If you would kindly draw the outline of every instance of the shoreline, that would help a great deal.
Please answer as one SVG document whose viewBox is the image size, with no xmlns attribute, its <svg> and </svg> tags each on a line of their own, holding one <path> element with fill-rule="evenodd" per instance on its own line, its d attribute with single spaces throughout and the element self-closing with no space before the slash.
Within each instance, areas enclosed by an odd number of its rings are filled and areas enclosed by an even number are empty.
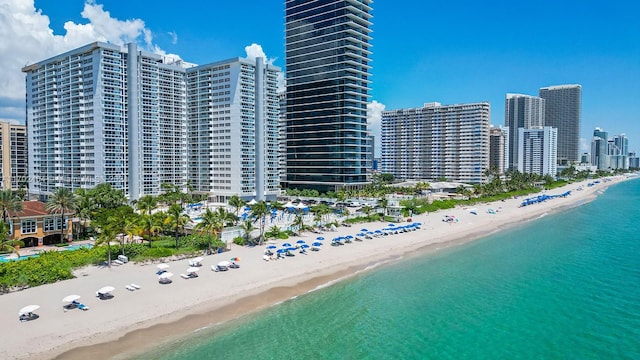
<svg viewBox="0 0 640 360">
<path fill-rule="evenodd" d="M 574 183 L 549 192 L 560 193 L 564 190 L 572 190 L 570 197 L 554 199 L 525 207 L 518 207 L 521 199 L 510 199 L 503 202 L 476 204 L 477 208 L 483 210 L 500 205 L 498 214 L 479 213 L 471 216 L 464 207 L 413 217 L 423 224 L 420 230 L 377 238 L 338 247 L 324 246 L 320 252 L 288 259 L 267 262 L 261 259 L 263 247 L 247 248 L 233 248 L 230 252 L 205 257 L 202 276 L 194 280 L 183 280 L 177 275 L 171 285 L 157 285 L 157 277 L 149 274 L 156 270 L 147 265 L 127 264 L 113 270 L 95 268 L 87 269 L 84 276 L 58 283 L 25 290 L 14 296 L 16 305 L 31 293 L 40 302 L 54 302 L 61 308 L 62 291 L 53 291 L 57 286 L 76 289 L 95 290 L 87 287 L 108 279 L 116 285 L 115 298 L 109 302 L 87 301 L 91 311 L 69 314 L 51 314 L 42 309 L 42 318 L 32 322 L 20 324 L 12 315 L 13 307 L 4 304 L 0 316 L 9 331 L 6 349 L 0 350 L 2 358 L 29 358 L 84 359 L 90 356 L 125 358 L 148 351 L 156 345 L 182 338 L 199 329 L 215 326 L 259 312 L 292 298 L 345 280 L 407 257 L 422 256 L 469 243 L 476 240 L 538 219 L 542 216 L 556 213 L 585 204 L 593 200 L 609 186 L 624 181 L 625 177 L 614 177 L 611 181 L 578 191 L 572 191 L 588 181 Z M 208 265 L 231 255 L 241 256 L 241 269 L 232 269 L 225 273 L 212 273 Z M 328 232 L 323 235 L 328 241 L 331 237 L 358 233 L 357 227 L 383 228 L 385 223 L 378 222 L 342 227 L 336 232 Z M 127 292 L 115 279 L 131 279 L 144 277 L 143 288 L 133 293 Z M 20 327 L 38 330 L 30 333 L 46 337 L 36 344 L 18 335 Z M 443 214 L 456 214 L 461 223 L 448 224 L 441 221 Z M 60 330 L 60 325 L 78 326 L 80 331 L 69 329 L 55 336 Z M 181 290 L 193 293 L 194 299 L 180 297 Z M 309 241 L 317 235 L 310 233 L 301 235 Z M 169 263 L 177 268 L 182 259 Z M 178 303 L 163 307 L 166 301 Z M 15 294 L 6 294 L 0 298 L 11 297 Z M 212 283 L 209 278 L 221 279 Z M 46 300 L 37 295 L 47 295 Z M 155 341 L 145 345 L 150 338 Z M 56 327 L 55 319 L 61 322 Z M 73 337 L 72 341 L 64 340 Z"/>
</svg>

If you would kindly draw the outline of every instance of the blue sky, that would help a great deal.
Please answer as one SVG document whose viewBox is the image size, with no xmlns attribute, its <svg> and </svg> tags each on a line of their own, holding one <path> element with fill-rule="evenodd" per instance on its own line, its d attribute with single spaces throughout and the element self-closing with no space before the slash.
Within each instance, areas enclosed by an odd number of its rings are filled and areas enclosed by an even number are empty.
<svg viewBox="0 0 640 360">
<path fill-rule="evenodd" d="M 610 135 L 626 133 L 630 140 L 630 149 L 640 151 L 640 8 L 634 1 L 566 1 L 508 2 L 504 1 L 482 2 L 465 0 L 454 2 L 392 1 L 377 0 L 373 3 L 372 92 L 373 110 L 419 107 L 426 102 L 436 101 L 445 104 L 486 101 L 491 103 L 491 124 L 504 124 L 504 100 L 506 92 L 537 95 L 540 87 L 564 84 L 581 84 L 583 89 L 581 136 L 585 145 L 590 142 L 594 126 L 603 127 Z M 268 58 L 276 65 L 284 68 L 284 1 L 200 2 L 195 4 L 175 2 L 104 0 L 0 0 L 28 15 L 31 10 L 36 22 L 22 20 L 22 25 L 0 29 L 0 37 L 16 41 L 0 46 L 0 64 L 5 72 L 11 60 L 20 67 L 92 41 L 97 36 L 115 43 L 134 38 L 152 48 L 168 54 L 176 54 L 186 61 L 200 64 L 245 55 L 245 47 L 255 43 L 260 45 Z M 24 98 L 0 90 L 0 119 L 20 119 L 24 113 Z M 374 114 L 371 120 L 375 133 L 379 133 L 379 119 Z M 46 45 L 47 35 L 56 46 Z M 0 22 L 11 18 L 2 15 L 0 8 Z M 19 59 L 7 59 L 10 53 Z M 0 85 L 7 84 L 0 77 Z"/>
</svg>

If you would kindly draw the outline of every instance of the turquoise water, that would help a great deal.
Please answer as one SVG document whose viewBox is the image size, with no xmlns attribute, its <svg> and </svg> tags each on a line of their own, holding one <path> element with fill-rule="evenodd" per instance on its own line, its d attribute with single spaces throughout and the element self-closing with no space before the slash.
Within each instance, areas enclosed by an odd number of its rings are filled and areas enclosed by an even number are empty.
<svg viewBox="0 0 640 360">
<path fill-rule="evenodd" d="M 226 325 L 201 330 L 180 341 L 159 346 L 157 351 L 140 357 L 146 359 L 376 359 L 640 359 L 640 237 L 637 224 L 640 220 L 640 181 L 632 180 L 611 187 L 595 201 L 559 214 L 546 216 L 527 224 L 454 249 L 410 259 L 374 270 L 337 284 L 285 302 L 253 316 L 249 316 Z"/>
</svg>

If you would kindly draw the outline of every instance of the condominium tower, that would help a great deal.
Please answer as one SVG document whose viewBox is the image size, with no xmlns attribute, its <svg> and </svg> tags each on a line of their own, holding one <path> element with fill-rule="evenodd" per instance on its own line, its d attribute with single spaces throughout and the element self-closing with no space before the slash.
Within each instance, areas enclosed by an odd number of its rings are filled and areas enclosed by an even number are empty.
<svg viewBox="0 0 640 360">
<path fill-rule="evenodd" d="M 403 180 L 414 179 L 437 180 L 441 179 L 469 183 L 480 183 L 484 181 L 484 173 L 489 165 L 489 134 L 490 106 L 488 102 L 442 106 L 438 103 L 427 103 L 421 108 L 384 111 L 382 115 L 382 172 L 393 174 L 395 178 Z"/>
<path fill-rule="evenodd" d="M 518 162 L 519 156 L 518 152 L 519 134 L 519 129 L 523 128 L 526 129 L 542 127 L 544 125 L 545 107 L 545 100 L 538 97 L 520 94 L 507 94 L 505 102 L 505 126 L 509 128 L 509 132 L 508 145 L 509 143 L 508 158 L 509 164 L 507 169 L 514 170 L 518 169 Z"/>
<path fill-rule="evenodd" d="M 263 58 L 259 57 L 255 59 L 236 58 L 186 69 L 187 76 L 188 146 L 189 150 L 188 171 L 189 179 L 196 192 L 211 194 L 210 198 L 217 202 L 226 202 L 232 195 L 237 195 L 246 200 L 276 200 L 279 187 L 278 160 L 278 139 L 279 101 L 277 93 L 277 77 L 280 72 L 280 68 L 265 63 Z"/>
<path fill-rule="evenodd" d="M 90 188 L 104 181 L 123 191 L 132 200 L 147 194 L 159 194 L 161 182 L 182 185 L 186 182 L 186 126 L 184 69 L 178 64 L 155 54 L 139 51 L 134 43 L 125 48 L 100 42 L 96 42 L 23 68 L 26 74 L 27 112 L 30 181 L 28 190 L 33 194 L 45 197 L 59 187 L 71 189 Z"/>
<path fill-rule="evenodd" d="M 594 130 L 591 145 L 591 165 L 596 166 L 598 170 L 604 170 L 609 167 L 608 150 L 608 133 L 602 129 L 597 126 Z"/>
<path fill-rule="evenodd" d="M 557 172 L 557 129 L 547 126 L 529 129 L 519 128 L 518 158 L 518 166 L 517 170 L 522 173 L 529 173 L 543 176 L 545 175 L 556 176 Z"/>
<path fill-rule="evenodd" d="M 490 153 L 489 168 L 498 174 L 502 174 L 508 169 L 509 163 L 509 127 L 498 127 L 500 128 L 491 127 L 489 133 Z"/>
<path fill-rule="evenodd" d="M 370 54 L 371 0 L 285 0 L 285 34 L 287 87 L 286 104 L 287 139 L 287 186 L 294 188 L 310 188 L 322 191 L 334 190 L 345 187 L 359 187 L 367 182 L 368 155 L 367 128 L 367 108 L 370 72 L 369 59 Z"/>
<path fill-rule="evenodd" d="M 581 115 L 581 85 L 560 85 L 556 86 L 544 87 L 539 89 L 539 96 L 545 100 L 545 121 L 544 126 L 550 126 L 558 129 L 558 161 L 559 165 L 566 165 L 579 161 L 579 146 Z"/>
<path fill-rule="evenodd" d="M 26 125 L 19 125 L 4 121 L 0 121 L 0 174 L 1 188 L 17 190 L 21 187 L 26 187 L 26 183 L 28 179 L 28 162 L 27 139 Z"/>
</svg>

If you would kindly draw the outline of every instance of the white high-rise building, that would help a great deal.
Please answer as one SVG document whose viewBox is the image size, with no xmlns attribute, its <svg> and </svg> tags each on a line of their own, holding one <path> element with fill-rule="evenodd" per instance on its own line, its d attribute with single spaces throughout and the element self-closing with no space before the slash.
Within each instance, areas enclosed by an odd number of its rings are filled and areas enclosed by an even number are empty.
<svg viewBox="0 0 640 360">
<path fill-rule="evenodd" d="M 555 177 L 557 173 L 557 129 L 550 127 L 540 127 L 542 128 L 532 129 L 519 128 L 518 143 L 518 171 L 522 173 L 528 173 L 542 175 L 550 175 Z"/>
<path fill-rule="evenodd" d="M 100 183 L 108 183 L 121 190 L 132 200 L 147 194 L 158 194 L 162 182 L 183 186 L 186 182 L 186 114 L 184 69 L 181 63 L 156 54 L 139 51 L 134 43 L 124 47 L 99 42 L 95 42 L 23 68 L 26 75 L 28 143 L 29 151 L 29 191 L 44 198 L 60 186 L 70 189 L 91 188 Z"/>
<path fill-rule="evenodd" d="M 480 183 L 484 181 L 484 171 L 489 167 L 489 134 L 490 104 L 486 102 L 443 106 L 439 103 L 427 103 L 421 108 L 405 109 L 385 111 L 382 114 L 382 173 L 392 173 L 395 178 L 403 180 L 410 179 L 446 180 L 470 183 Z"/>
<path fill-rule="evenodd" d="M 187 98 L 189 153 L 189 178 L 195 191 L 208 194 L 213 201 L 225 202 L 233 195 L 237 195 L 247 200 L 273 200 L 277 197 L 279 186 L 278 162 L 279 158 L 279 98 L 277 92 L 277 77 L 281 70 L 273 65 L 265 64 L 263 57 L 253 60 L 242 58 L 235 58 L 228 60 L 194 67 L 187 69 Z"/>
</svg>

